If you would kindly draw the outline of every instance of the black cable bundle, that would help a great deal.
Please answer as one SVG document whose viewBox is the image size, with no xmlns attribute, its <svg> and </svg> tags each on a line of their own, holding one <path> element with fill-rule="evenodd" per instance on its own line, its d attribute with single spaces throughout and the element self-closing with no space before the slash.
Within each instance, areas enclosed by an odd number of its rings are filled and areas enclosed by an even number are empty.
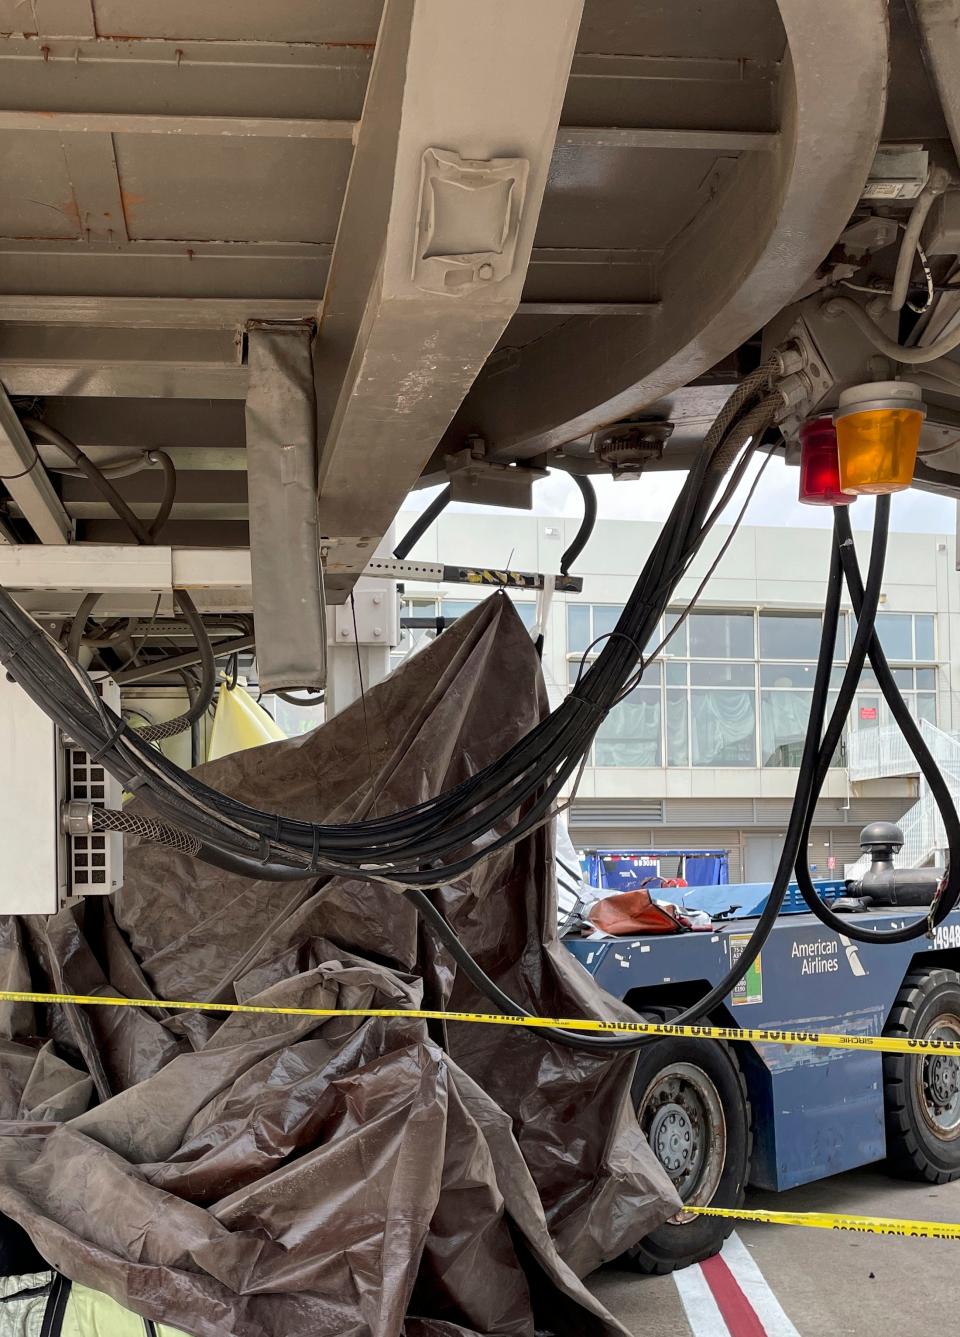
<svg viewBox="0 0 960 1337">
<path fill-rule="evenodd" d="M 150 748 L 101 703 L 78 667 L 69 663 L 7 594 L 0 595 L 0 654 L 15 677 L 39 705 L 128 788 L 137 789 L 166 821 L 196 835 L 204 844 L 199 856 L 222 867 L 268 879 L 286 880 L 316 873 L 359 873 L 401 888 L 437 886 L 471 869 L 482 857 L 515 841 L 548 818 L 566 781 L 576 773 L 601 721 L 615 703 L 655 629 L 677 581 L 684 574 L 720 511 L 713 507 L 735 455 L 772 421 L 781 403 L 779 394 L 766 394 L 772 369 L 767 365 L 741 383 L 710 433 L 608 642 L 561 706 L 498 760 L 438 797 L 390 816 L 344 825 L 316 825 L 259 811 L 215 791 Z M 491 840 L 486 838 L 516 812 L 517 819 Z"/>
<path fill-rule="evenodd" d="M 4 591 L 0 589 L 0 658 L 27 692 L 60 726 L 128 788 L 142 794 L 167 823 L 193 835 L 202 845 L 197 857 L 230 871 L 266 880 L 296 880 L 316 874 L 358 874 L 403 890 L 473 982 L 495 1005 L 511 1015 L 527 1015 L 487 977 L 423 890 L 444 885 L 547 820 L 566 781 L 576 773 L 604 716 L 643 674 L 642 646 L 647 645 L 674 590 L 738 484 L 763 432 L 773 422 L 782 400 L 769 392 L 770 366 L 764 366 L 741 383 L 714 424 L 612 634 L 562 705 L 499 759 L 440 796 L 389 816 L 341 825 L 311 824 L 256 810 L 210 788 L 157 753 L 104 705 L 86 677 Z M 939 923 L 960 896 L 960 821 L 934 764 L 893 682 L 873 630 L 882 581 L 889 517 L 889 497 L 878 498 L 869 575 L 862 587 L 845 508 L 838 508 L 819 657 L 799 781 L 779 865 L 767 904 L 743 953 L 722 981 L 675 1020 L 681 1025 L 706 1015 L 742 979 L 763 946 L 779 914 L 794 865 L 811 909 L 848 936 L 861 936 L 821 904 L 801 858 L 817 800 L 867 654 L 934 790 L 948 830 L 953 870 L 930 920 Z M 845 571 L 859 624 L 836 708 L 821 743 Z M 645 1038 L 627 1035 L 600 1037 L 550 1031 L 557 1042 L 602 1052 L 636 1048 Z M 519 813 L 507 829 L 488 839 L 509 815 Z M 898 932 L 913 937 L 925 931 L 922 923 Z"/>
</svg>

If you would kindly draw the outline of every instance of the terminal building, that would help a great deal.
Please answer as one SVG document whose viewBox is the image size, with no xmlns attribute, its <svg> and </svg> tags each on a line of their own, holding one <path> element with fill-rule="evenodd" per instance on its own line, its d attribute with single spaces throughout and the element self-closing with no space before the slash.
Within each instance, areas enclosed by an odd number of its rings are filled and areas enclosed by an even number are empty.
<svg viewBox="0 0 960 1337">
<path fill-rule="evenodd" d="M 774 871 L 796 781 L 815 668 L 831 535 L 827 529 L 784 531 L 772 526 L 742 526 L 699 601 L 643 675 L 642 683 L 606 719 L 598 733 L 569 811 L 570 832 L 578 849 L 728 850 L 730 880 L 762 881 Z M 960 597 L 953 535 L 893 533 L 878 623 L 881 640 L 899 685 L 947 776 L 955 775 L 960 798 L 960 663 Z M 808 858 L 818 877 L 840 876 L 859 856 L 858 832 L 871 819 L 895 820 L 904 826 L 910 863 L 935 862 L 943 837 L 917 772 L 868 669 L 820 800 Z M 585 584 L 581 594 L 555 594 L 545 636 L 542 668 L 555 705 L 612 629 L 660 527 L 654 522 L 604 520 L 575 565 Z M 425 535 L 410 557 L 554 572 L 579 522 L 517 514 L 446 513 Z M 403 610 L 408 616 L 459 616 L 478 601 L 475 589 L 407 585 Z M 655 643 L 662 642 L 702 579 L 728 531 L 718 526 L 680 586 Z M 844 611 L 837 653 L 836 684 L 856 625 L 849 604 Z M 424 631 L 407 631 L 393 662 L 414 651 Z M 534 624 L 534 598 L 517 595 L 514 602 L 528 626 Z M 402 533 L 415 516 L 400 515 L 396 529 Z M 866 565 L 868 535 L 862 535 L 861 562 Z"/>
</svg>

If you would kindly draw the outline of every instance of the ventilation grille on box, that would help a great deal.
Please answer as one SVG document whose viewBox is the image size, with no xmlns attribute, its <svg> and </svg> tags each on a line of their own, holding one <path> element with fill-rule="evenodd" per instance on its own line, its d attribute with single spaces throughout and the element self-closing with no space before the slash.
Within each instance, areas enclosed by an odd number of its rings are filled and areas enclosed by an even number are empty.
<svg viewBox="0 0 960 1337">
<path fill-rule="evenodd" d="M 99 831 L 67 837 L 67 842 L 70 895 L 108 893 L 118 888 L 122 880 L 123 839 L 121 834 L 108 831 Z M 68 748 L 64 756 L 64 800 L 90 803 L 99 808 L 118 811 L 122 804 L 122 787 L 105 769 L 101 763 L 95 761 L 82 749 Z M 119 689 L 110 678 L 102 678 L 95 683 L 99 693 L 109 707 L 118 711 L 120 707 Z"/>
<path fill-rule="evenodd" d="M 108 884 L 109 834 L 101 832 L 71 838 L 72 885 L 76 895 L 90 889 L 102 889 Z M 68 754 L 68 790 L 70 799 L 88 801 L 104 807 L 107 799 L 107 776 L 102 765 L 92 762 L 85 751 L 70 750 Z"/>
</svg>

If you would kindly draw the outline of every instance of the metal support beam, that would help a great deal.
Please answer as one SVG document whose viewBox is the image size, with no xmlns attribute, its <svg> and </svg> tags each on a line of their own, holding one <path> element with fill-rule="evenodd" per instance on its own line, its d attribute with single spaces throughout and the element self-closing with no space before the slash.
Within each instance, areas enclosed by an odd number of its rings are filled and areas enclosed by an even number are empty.
<svg viewBox="0 0 960 1337">
<path fill-rule="evenodd" d="M 0 380 L 10 394 L 26 396 L 75 396 L 143 398 L 242 400 L 246 398 L 248 374 L 246 366 L 197 363 L 143 362 L 116 362 L 109 364 L 82 362 L 51 362 L 6 360 L 0 355 Z"/>
<path fill-rule="evenodd" d="M 0 322 L 22 325 L 82 326 L 136 329 L 239 329 L 254 321 L 297 321 L 317 318 L 323 304 L 307 299 L 154 298 L 110 297 L 56 297 L 37 295 L 25 296 L 0 294 Z M 532 300 L 520 302 L 516 313 L 521 316 L 649 315 L 661 309 L 657 301 L 570 301 Z M 578 252 L 579 259 L 570 263 L 592 263 L 583 252 Z"/>
<path fill-rule="evenodd" d="M 108 601 L 115 596 L 167 595 L 180 588 L 193 591 L 199 604 L 211 596 L 236 595 L 228 611 L 249 611 L 252 607 L 251 552 L 246 548 L 190 548 L 186 547 L 78 544 L 66 550 L 38 545 L 0 546 L 0 584 L 12 590 L 50 595 L 44 613 L 72 616 L 81 590 L 96 589 L 104 594 L 111 613 L 121 610 Z M 409 583 L 470 585 L 481 591 L 489 589 L 542 590 L 546 577 L 540 573 L 371 557 L 361 574 L 368 580 Z M 582 591 L 583 579 L 575 576 L 555 576 L 555 589 L 568 592 Z M 337 571 L 338 560 L 330 554 L 327 567 Z M 172 615 L 172 606 L 161 605 L 160 616 Z M 130 606 L 132 614 L 140 611 L 140 602 Z"/>
<path fill-rule="evenodd" d="M 69 135 L 105 135 L 119 134 L 235 137 L 250 138 L 293 138 L 353 140 L 355 121 L 304 118 L 166 115 L 111 112 L 0 110 L 0 131 L 54 130 Z"/>
<path fill-rule="evenodd" d="M 246 403 L 250 543 L 255 621 L 261 643 L 259 658 L 260 683 L 264 690 L 299 688 L 322 689 L 326 682 L 327 635 L 316 499 L 316 421 L 311 352 L 312 324 L 259 326 L 249 332 L 250 387 Z"/>
<path fill-rule="evenodd" d="M 96 134 L 63 136 L 60 141 L 82 236 L 87 240 L 94 238 L 103 239 L 110 243 L 126 243 L 129 239 L 112 134 L 102 132 Z"/>
<path fill-rule="evenodd" d="M 779 136 L 773 132 L 703 129 L 647 128 L 643 127 L 588 127 L 562 126 L 558 132 L 556 144 L 560 146 L 592 148 L 710 151 L 722 154 L 755 151 L 772 151 L 777 147 Z"/>
<path fill-rule="evenodd" d="M 643 316 L 656 314 L 660 309 L 660 302 L 596 302 L 531 301 L 520 303 L 517 315 L 522 316 Z"/>
<path fill-rule="evenodd" d="M 59 499 L 34 447 L 22 426 L 4 387 L 0 383 L 0 481 L 42 543 L 61 545 L 68 544 L 72 536 L 72 524 Z"/>
<path fill-rule="evenodd" d="M 103 135 L 128 134 L 191 137 L 290 138 L 355 141 L 358 121 L 268 116 L 165 115 L 115 112 L 8 110 L 0 109 L 0 131 L 56 131 L 65 135 Z M 732 153 L 774 150 L 778 137 L 775 133 L 750 130 L 732 130 L 641 127 L 570 126 L 560 127 L 555 144 L 569 147 L 711 151 Z"/>
<path fill-rule="evenodd" d="M 353 548 L 353 571 L 360 572 L 520 302 L 581 15 L 583 0 L 485 0 L 386 0 L 328 282 L 315 358 L 318 400 L 320 531 Z"/>
<path fill-rule="evenodd" d="M 271 321 L 292 321 L 317 318 L 318 303 L 307 298 L 211 298 L 41 295 L 0 294 L 0 322 L 19 324 L 106 326 L 111 328 L 234 329 L 252 320 Z"/>
<path fill-rule="evenodd" d="M 0 286 L 9 291 L 0 295 L 0 319 L 35 323 L 48 320 L 51 304 L 61 304 L 56 323 L 84 321 L 143 325 L 145 303 L 157 301 L 157 325 L 170 324 L 172 312 L 183 311 L 185 325 L 222 325 L 227 306 L 233 302 L 238 319 L 294 319 L 317 314 L 323 296 L 332 250 L 332 243 L 138 241 L 126 242 L 0 238 Z M 622 300 L 626 292 L 635 300 L 654 300 L 659 252 L 643 248 L 535 247 L 528 269 L 526 291 L 532 300 Z"/>
<path fill-rule="evenodd" d="M 126 687 L 183 669 L 193 667 L 201 661 L 200 651 L 188 651 L 181 654 L 168 657 L 161 666 L 149 663 L 123 670 L 114 675 L 118 684 Z M 245 636 L 214 643 L 213 650 L 215 658 L 224 658 L 236 653 L 243 653 L 255 649 L 256 643 L 254 636 Z"/>
</svg>

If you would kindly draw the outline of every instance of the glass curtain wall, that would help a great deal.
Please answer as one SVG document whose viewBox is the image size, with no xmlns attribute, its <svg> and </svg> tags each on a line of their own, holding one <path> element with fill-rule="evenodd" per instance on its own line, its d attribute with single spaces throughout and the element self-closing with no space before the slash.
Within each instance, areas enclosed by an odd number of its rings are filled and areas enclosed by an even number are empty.
<svg viewBox="0 0 960 1337">
<path fill-rule="evenodd" d="M 810 708 L 822 619 L 815 611 L 745 610 L 695 611 L 670 639 L 659 660 L 648 667 L 640 685 L 611 712 L 598 731 L 591 760 L 596 767 L 798 767 Z M 934 615 L 883 613 L 878 616 L 879 634 L 914 717 L 936 720 L 936 652 Z M 568 684 L 574 683 L 585 656 L 589 663 L 603 646 L 590 644 L 612 631 L 623 608 L 618 604 L 567 604 Z M 851 728 L 870 727 L 886 721 L 886 712 L 869 669 L 863 673 Z M 832 707 L 855 624 L 842 614 L 830 700 Z M 648 649 L 652 649 L 665 634 L 661 626 Z M 834 764 L 843 765 L 845 749 L 841 745 Z M 665 626 L 672 626 L 678 614 L 667 613 Z"/>
</svg>

